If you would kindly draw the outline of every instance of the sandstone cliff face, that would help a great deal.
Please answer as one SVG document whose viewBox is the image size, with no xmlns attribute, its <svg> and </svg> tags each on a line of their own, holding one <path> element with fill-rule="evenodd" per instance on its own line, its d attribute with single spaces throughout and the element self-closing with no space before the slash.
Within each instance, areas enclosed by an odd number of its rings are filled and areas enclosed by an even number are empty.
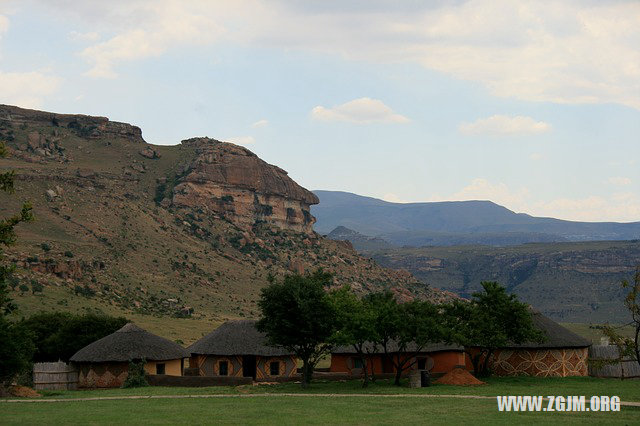
<svg viewBox="0 0 640 426">
<path fill-rule="evenodd" d="M 100 117 L 72 114 L 59 114 L 41 111 L 27 109 L 6 105 L 0 105 L 0 122 L 7 122 L 15 125 L 44 126 L 65 127 L 74 130 L 82 136 L 90 138 L 97 138 L 105 136 L 110 136 L 129 139 L 130 141 L 144 143 L 142 136 L 142 132 L 140 128 L 129 124 L 111 121 L 105 117 Z"/>
<path fill-rule="evenodd" d="M 283 229 L 312 234 L 312 226 L 316 219 L 310 214 L 310 205 L 319 203 L 318 198 L 311 192 L 301 187 L 288 176 L 286 171 L 263 161 L 246 148 L 208 138 L 194 138 L 182 141 L 183 145 L 195 148 L 196 156 L 174 188 L 172 203 L 176 206 L 193 207 L 198 206 L 203 207 L 226 218 L 241 228 L 250 228 L 257 222 L 265 222 Z"/>
</svg>

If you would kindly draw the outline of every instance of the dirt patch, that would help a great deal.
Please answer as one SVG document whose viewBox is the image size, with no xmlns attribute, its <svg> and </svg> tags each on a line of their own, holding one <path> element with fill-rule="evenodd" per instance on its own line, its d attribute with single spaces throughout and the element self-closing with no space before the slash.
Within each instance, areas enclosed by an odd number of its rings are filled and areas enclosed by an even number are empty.
<svg viewBox="0 0 640 426">
<path fill-rule="evenodd" d="M 466 370 L 462 368 L 455 368 L 437 380 L 436 383 L 440 384 L 455 385 L 467 386 L 482 385 L 487 384 L 479 380 L 472 375 Z"/>
<path fill-rule="evenodd" d="M 39 397 L 42 395 L 39 393 L 31 388 L 23 386 L 19 386 L 15 385 L 17 386 L 11 386 L 9 390 L 9 394 L 16 397 L 25 397 L 29 398 L 34 397 Z"/>
</svg>

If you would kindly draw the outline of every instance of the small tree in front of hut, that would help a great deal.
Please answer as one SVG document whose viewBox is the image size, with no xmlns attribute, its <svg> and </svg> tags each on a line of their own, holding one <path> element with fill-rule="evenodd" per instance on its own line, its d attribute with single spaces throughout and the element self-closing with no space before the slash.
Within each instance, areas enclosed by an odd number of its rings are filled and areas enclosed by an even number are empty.
<svg viewBox="0 0 640 426">
<path fill-rule="evenodd" d="M 329 295 L 334 306 L 336 330 L 330 340 L 337 345 L 352 346 L 356 352 L 361 362 L 364 376 L 363 387 L 367 387 L 369 383 L 368 364 L 368 358 L 365 347 L 376 340 L 376 335 L 374 319 L 374 313 L 370 305 L 355 295 L 349 286 L 345 286 L 337 290 L 332 291 Z"/>
<path fill-rule="evenodd" d="M 541 331 L 535 327 L 530 310 L 526 304 L 519 301 L 515 295 L 506 293 L 506 289 L 496 282 L 482 282 L 483 291 L 474 293 L 471 301 L 456 300 L 445 308 L 446 315 L 452 335 L 452 341 L 464 347 L 472 362 L 475 376 L 488 376 L 490 372 L 489 366 L 492 356 L 498 348 L 505 347 L 511 344 L 521 344 L 527 342 L 543 342 L 544 336 Z"/>
<path fill-rule="evenodd" d="M 284 277 L 283 281 L 279 283 L 273 280 L 270 285 L 262 289 L 260 299 L 258 303 L 262 315 L 256 326 L 258 330 L 265 333 L 268 340 L 271 345 L 282 347 L 294 353 L 303 363 L 302 388 L 309 386 L 314 368 L 322 357 L 328 354 L 331 347 L 330 338 L 333 334 L 335 329 L 335 310 L 324 287 L 331 284 L 331 275 L 319 269 L 311 275 L 303 276 L 295 274 Z"/>
<path fill-rule="evenodd" d="M 621 336 L 616 328 L 607 324 L 602 329 L 603 334 L 610 339 L 610 343 L 618 347 L 619 357 L 618 361 L 622 367 L 622 360 L 627 357 L 636 361 L 640 366 L 640 265 L 636 269 L 632 283 L 626 280 L 621 283 L 623 288 L 629 288 L 629 292 L 625 297 L 624 304 L 631 314 L 631 324 L 634 329 L 634 338 Z M 623 373 L 621 378 L 625 378 Z"/>
<path fill-rule="evenodd" d="M 398 325 L 395 340 L 397 344 L 397 355 L 390 357 L 395 371 L 395 385 L 399 386 L 401 377 L 404 371 L 410 368 L 416 361 L 416 356 L 429 344 L 441 342 L 449 338 L 446 326 L 441 320 L 441 315 L 437 306 L 427 301 L 414 300 L 403 304 L 398 304 Z"/>
<path fill-rule="evenodd" d="M 126 379 L 121 388 L 131 388 L 142 387 L 149 386 L 146 377 L 146 373 L 144 367 L 147 360 L 141 359 L 143 360 L 130 360 L 128 368 L 128 374 Z"/>
</svg>

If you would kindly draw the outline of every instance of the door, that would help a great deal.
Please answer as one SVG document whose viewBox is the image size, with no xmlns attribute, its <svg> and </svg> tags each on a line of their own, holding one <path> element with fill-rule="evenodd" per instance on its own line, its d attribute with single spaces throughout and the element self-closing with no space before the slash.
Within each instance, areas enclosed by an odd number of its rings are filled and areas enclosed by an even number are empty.
<svg viewBox="0 0 640 426">
<path fill-rule="evenodd" d="M 243 377 L 252 377 L 255 381 L 256 377 L 256 356 L 250 355 L 244 355 L 243 358 L 242 371 L 243 369 Z"/>
</svg>

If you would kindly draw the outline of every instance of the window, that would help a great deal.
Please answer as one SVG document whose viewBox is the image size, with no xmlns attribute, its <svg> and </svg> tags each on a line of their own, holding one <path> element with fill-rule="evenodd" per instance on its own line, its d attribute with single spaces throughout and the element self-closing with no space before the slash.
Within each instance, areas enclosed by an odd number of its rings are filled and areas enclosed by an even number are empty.
<svg viewBox="0 0 640 426">
<path fill-rule="evenodd" d="M 278 361 L 272 361 L 270 364 L 270 375 L 272 376 L 276 376 L 280 375 L 280 362 Z"/>
<path fill-rule="evenodd" d="M 425 370 L 426 368 L 426 358 L 419 358 L 417 361 L 417 369 L 420 370 Z"/>
<path fill-rule="evenodd" d="M 227 376 L 228 374 L 228 361 L 220 361 L 218 365 L 218 374 L 221 376 Z"/>
<path fill-rule="evenodd" d="M 356 369 L 362 369 L 363 367 L 363 363 L 361 358 L 353 358 L 353 368 Z"/>
<path fill-rule="evenodd" d="M 162 375 L 166 374 L 165 371 L 165 363 L 157 363 L 156 366 L 156 374 L 158 375 Z"/>
</svg>

